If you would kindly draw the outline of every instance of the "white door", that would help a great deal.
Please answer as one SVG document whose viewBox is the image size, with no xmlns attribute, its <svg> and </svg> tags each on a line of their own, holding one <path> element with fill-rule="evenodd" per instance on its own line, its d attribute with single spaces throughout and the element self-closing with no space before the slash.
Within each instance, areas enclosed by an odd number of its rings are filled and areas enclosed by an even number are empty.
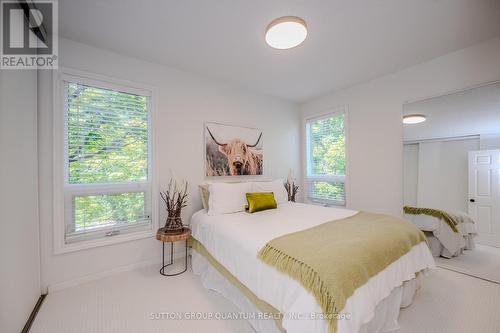
<svg viewBox="0 0 500 333">
<path fill-rule="evenodd" d="M 480 151 L 469 151 L 469 198 L 468 211 L 471 218 L 475 221 L 479 236 L 476 240 L 479 243 L 493 246 L 500 247 L 500 150 L 484 150 Z"/>
</svg>

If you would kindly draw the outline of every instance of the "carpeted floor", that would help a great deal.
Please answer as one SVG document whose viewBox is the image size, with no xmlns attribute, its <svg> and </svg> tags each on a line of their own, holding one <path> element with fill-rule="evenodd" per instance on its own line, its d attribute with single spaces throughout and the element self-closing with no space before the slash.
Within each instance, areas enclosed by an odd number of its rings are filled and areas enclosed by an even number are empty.
<svg viewBox="0 0 500 333">
<path fill-rule="evenodd" d="M 32 327 L 31 333 L 115 333 L 184 332 L 249 333 L 254 331 L 245 320 L 180 320 L 162 317 L 161 313 L 172 312 L 225 312 L 238 311 L 234 305 L 217 293 L 204 289 L 198 278 L 189 271 L 181 276 L 166 278 L 159 275 L 156 267 L 147 267 L 56 292 L 48 295 Z M 412 305 L 400 312 L 400 333 L 467 333 L 472 332 L 491 333 L 500 332 L 500 317 L 497 312 L 500 307 L 500 286 L 495 284 L 451 271 L 438 268 L 426 278 Z"/>
<path fill-rule="evenodd" d="M 440 267 L 452 270 L 458 272 L 474 276 L 500 284 L 500 248 L 491 247 L 478 244 L 474 250 L 469 251 L 465 251 L 463 255 L 449 259 L 443 258 L 436 258 L 436 264 Z"/>
</svg>

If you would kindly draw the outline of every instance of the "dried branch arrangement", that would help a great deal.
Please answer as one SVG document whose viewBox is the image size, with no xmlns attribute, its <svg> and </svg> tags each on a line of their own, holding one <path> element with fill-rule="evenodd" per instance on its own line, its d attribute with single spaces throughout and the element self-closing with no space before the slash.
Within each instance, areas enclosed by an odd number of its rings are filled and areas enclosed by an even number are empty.
<svg viewBox="0 0 500 333">
<path fill-rule="evenodd" d="M 287 180 L 284 184 L 284 186 L 287 192 L 288 196 L 288 201 L 295 202 L 296 198 L 295 198 L 297 193 L 298 193 L 299 186 L 295 184 L 295 180 L 293 177 L 293 173 L 292 169 L 290 169 L 289 174 Z"/>
<path fill-rule="evenodd" d="M 188 183 L 184 180 L 180 182 L 174 179 L 171 179 L 166 190 L 164 191 L 160 191 L 160 195 L 164 202 L 166 206 L 167 214 L 168 215 L 164 229 L 165 232 L 173 232 L 177 231 L 182 230 L 181 212 L 183 208 L 187 206 L 187 193 Z"/>
<path fill-rule="evenodd" d="M 288 196 L 288 201 L 290 201 L 295 202 L 296 198 L 295 198 L 297 193 L 298 193 L 299 186 L 297 184 L 296 186 L 293 180 L 290 184 L 289 180 L 287 180 L 284 184 L 284 186 L 287 192 Z"/>
</svg>

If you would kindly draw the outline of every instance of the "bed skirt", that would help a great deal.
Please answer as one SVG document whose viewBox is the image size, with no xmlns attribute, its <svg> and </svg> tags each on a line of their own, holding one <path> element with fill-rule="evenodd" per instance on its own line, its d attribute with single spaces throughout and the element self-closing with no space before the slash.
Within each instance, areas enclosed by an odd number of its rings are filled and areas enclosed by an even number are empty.
<svg viewBox="0 0 500 333">
<path fill-rule="evenodd" d="M 192 266 L 194 274 L 200 276 L 202 283 L 204 287 L 218 292 L 235 304 L 257 333 L 275 333 L 284 332 L 281 325 L 281 320 L 276 318 L 269 318 L 269 313 L 278 311 L 268 304 L 261 301 L 247 290 L 242 289 L 242 285 L 237 280 L 233 281 L 234 277 L 226 278 L 227 272 L 223 273 L 209 262 L 211 258 L 207 258 L 205 253 L 200 254 L 193 247 L 192 252 Z M 387 332 L 399 329 L 398 320 L 400 309 L 410 305 L 416 292 L 419 288 L 421 283 L 422 274 L 418 274 L 413 280 L 407 281 L 401 286 L 394 289 L 389 296 L 380 302 L 375 309 L 375 314 L 372 320 L 361 327 L 359 333 L 376 333 Z M 263 308 L 266 313 L 263 313 Z"/>
<path fill-rule="evenodd" d="M 456 252 L 452 253 L 445 247 L 443 245 L 441 241 L 437 237 L 433 235 L 429 232 L 426 232 L 428 241 L 428 244 L 432 254 L 435 257 L 442 257 L 450 259 L 450 258 L 458 256 L 463 254 L 464 250 L 471 250 L 475 249 L 475 243 L 474 239 L 475 235 L 469 234 L 463 237 L 464 241 L 463 246 L 459 248 Z"/>
</svg>

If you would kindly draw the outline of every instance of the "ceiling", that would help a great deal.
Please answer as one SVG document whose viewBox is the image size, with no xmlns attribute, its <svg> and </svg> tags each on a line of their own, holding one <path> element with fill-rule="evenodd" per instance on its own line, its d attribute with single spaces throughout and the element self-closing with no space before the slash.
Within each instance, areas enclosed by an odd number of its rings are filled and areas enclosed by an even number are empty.
<svg viewBox="0 0 500 333">
<path fill-rule="evenodd" d="M 408 67 L 500 35 L 500 0 L 271 0 L 85 0 L 59 0 L 59 23 L 61 36 L 72 40 L 224 81 L 259 92 L 302 103 L 331 91 L 339 89 Z M 309 33 L 305 42 L 294 49 L 278 50 L 270 48 L 264 41 L 265 28 L 273 19 L 287 15 L 300 16 L 307 22 Z"/>
</svg>

